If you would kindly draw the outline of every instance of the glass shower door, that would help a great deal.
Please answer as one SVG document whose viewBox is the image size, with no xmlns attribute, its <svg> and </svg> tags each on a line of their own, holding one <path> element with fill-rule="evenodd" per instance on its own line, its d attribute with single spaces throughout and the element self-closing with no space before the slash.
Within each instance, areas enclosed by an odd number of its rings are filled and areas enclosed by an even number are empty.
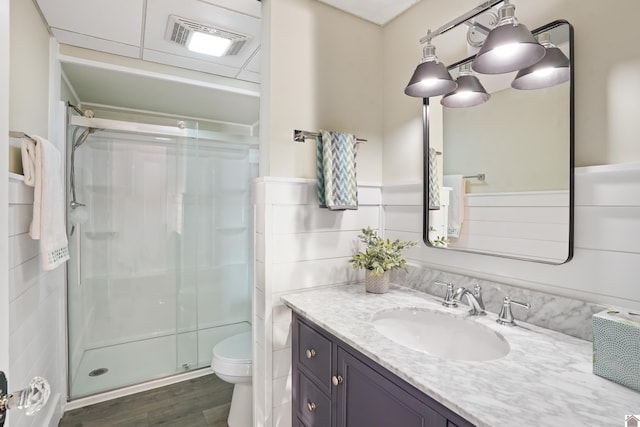
<svg viewBox="0 0 640 427">
<path fill-rule="evenodd" d="M 71 259 L 68 268 L 68 322 L 70 398 L 77 398 L 208 366 L 215 344 L 228 336 L 251 329 L 249 180 L 257 175 L 255 138 L 210 133 L 209 137 L 169 137 L 103 130 L 97 130 L 75 152 L 76 205 L 68 211 Z"/>
<path fill-rule="evenodd" d="M 184 312 L 191 313 L 188 301 L 177 301 L 187 295 L 194 307 L 197 296 L 182 291 L 191 285 L 181 265 L 197 247 L 195 241 L 191 243 L 181 235 L 184 219 L 182 212 L 183 202 L 179 197 L 189 170 L 185 160 L 195 156 L 194 141 L 183 138 L 165 138 L 105 131 L 99 131 L 88 138 L 86 143 L 76 151 L 76 187 L 78 201 L 85 205 L 86 221 L 77 221 L 77 213 L 70 212 L 74 261 L 69 270 L 69 289 L 70 397 L 80 397 L 177 373 L 184 369 L 182 360 L 194 360 L 197 347 L 194 343 L 179 339 L 177 332 Z"/>
</svg>

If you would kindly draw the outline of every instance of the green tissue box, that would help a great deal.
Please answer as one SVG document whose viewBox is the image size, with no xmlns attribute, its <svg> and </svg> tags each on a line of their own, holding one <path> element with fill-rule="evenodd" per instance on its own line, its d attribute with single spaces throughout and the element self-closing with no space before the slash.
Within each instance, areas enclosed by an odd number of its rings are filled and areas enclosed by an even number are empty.
<svg viewBox="0 0 640 427">
<path fill-rule="evenodd" d="M 592 316 L 593 336 L 593 373 L 640 392 L 640 313 L 610 310 L 606 310 Z"/>
</svg>

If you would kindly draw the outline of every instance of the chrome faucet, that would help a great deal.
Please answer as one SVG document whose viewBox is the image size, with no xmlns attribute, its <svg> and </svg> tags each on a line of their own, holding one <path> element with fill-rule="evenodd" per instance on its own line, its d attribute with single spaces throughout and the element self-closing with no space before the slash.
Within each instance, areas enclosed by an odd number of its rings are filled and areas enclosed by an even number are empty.
<svg viewBox="0 0 640 427">
<path fill-rule="evenodd" d="M 467 298 L 468 305 L 472 308 L 468 311 L 470 315 L 478 316 L 486 314 L 485 310 L 485 306 L 482 297 L 480 284 L 475 284 L 473 292 L 463 287 L 457 288 L 453 295 L 453 300 L 459 303 L 463 296 Z"/>
<path fill-rule="evenodd" d="M 441 304 L 446 307 L 457 307 L 457 303 L 454 297 L 453 283 L 438 281 L 437 280 L 432 283 L 434 284 L 446 287 L 446 293 Z"/>
<path fill-rule="evenodd" d="M 512 312 L 511 307 L 511 303 L 528 309 L 532 308 L 530 304 L 512 300 L 510 297 L 504 297 L 502 307 L 497 319 L 496 318 L 496 322 L 502 325 L 509 326 L 516 326 Z"/>
</svg>

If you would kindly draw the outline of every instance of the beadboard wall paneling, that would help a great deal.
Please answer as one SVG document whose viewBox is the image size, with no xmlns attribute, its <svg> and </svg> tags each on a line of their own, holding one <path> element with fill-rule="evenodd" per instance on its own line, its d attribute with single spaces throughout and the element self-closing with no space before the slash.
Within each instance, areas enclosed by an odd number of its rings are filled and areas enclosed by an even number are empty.
<svg viewBox="0 0 640 427">
<path fill-rule="evenodd" d="M 10 369 L 11 375 L 9 379 L 12 391 L 26 387 L 34 376 L 42 376 L 48 380 L 52 390 L 50 399 L 46 406 L 33 417 L 27 417 L 23 411 L 14 411 L 10 416 L 11 427 L 42 426 L 56 427 L 62 413 L 62 407 L 66 394 L 66 387 L 64 381 L 64 341 L 60 339 L 66 327 L 64 320 L 64 297 L 65 269 L 61 267 L 48 272 L 43 272 L 40 267 L 39 242 L 31 239 L 27 234 L 32 217 L 33 201 L 33 188 L 26 186 L 22 180 L 9 178 L 9 235 L 8 239 L 9 253 L 9 291 L 10 295 L 9 312 L 10 331 L 9 344 Z"/>
<path fill-rule="evenodd" d="M 359 230 L 367 226 L 378 223 L 380 213 L 379 206 L 375 205 L 360 205 L 358 211 L 357 215 L 350 214 L 349 211 L 331 211 L 327 209 L 319 209 L 317 205 L 312 204 L 308 205 L 279 205 L 276 207 L 275 216 L 273 220 L 273 234 L 303 233 L 313 229 L 314 232 L 331 231 L 336 231 L 336 228 L 341 229 L 348 229 Z"/>
<path fill-rule="evenodd" d="M 273 285 L 272 292 L 288 292 L 322 286 L 326 286 L 358 280 L 364 279 L 364 272 L 353 270 L 348 261 L 348 257 L 339 258 L 323 259 L 282 264 L 274 264 L 272 271 Z"/>
<path fill-rule="evenodd" d="M 548 191 L 549 192 L 493 193 L 469 194 L 465 196 L 464 223 L 458 238 L 450 240 L 449 248 L 461 248 L 480 252 L 529 258 L 558 263 L 566 259 L 569 234 L 569 221 L 568 192 Z"/>
<path fill-rule="evenodd" d="M 359 210 L 333 211 L 319 208 L 317 202 L 317 185 L 316 180 L 276 178 L 259 178 L 252 183 L 252 198 L 256 214 L 255 227 L 254 330 L 255 335 L 254 372 L 256 379 L 254 383 L 255 413 L 258 426 L 291 427 L 291 311 L 280 302 L 280 295 L 287 292 L 346 283 L 363 278 L 363 273 L 352 269 L 347 260 L 353 254 L 360 230 L 368 225 L 377 230 L 381 225 L 381 186 L 360 184 L 358 192 Z"/>
<path fill-rule="evenodd" d="M 9 215 L 9 237 L 20 234 L 27 233 L 29 230 L 32 213 L 32 204 L 13 204 L 8 207 Z"/>
<path fill-rule="evenodd" d="M 411 263 L 467 275 L 599 304 L 619 306 L 640 310 L 640 287 L 635 285 L 634 278 L 640 277 L 640 243 L 637 237 L 640 230 L 640 163 L 575 168 L 574 257 L 570 262 L 560 265 L 550 265 L 454 251 L 448 251 L 422 246 L 406 251 Z M 388 237 L 422 241 L 421 224 L 418 230 L 415 222 L 405 220 L 417 212 L 415 207 L 406 202 L 421 197 L 421 187 L 407 184 L 404 194 L 396 185 L 390 198 L 387 186 L 383 190 L 383 202 L 385 214 L 385 232 Z"/>
<path fill-rule="evenodd" d="M 407 232 L 422 233 L 423 222 L 422 215 L 422 205 L 384 205 L 384 218 L 385 230 L 402 231 Z"/>
<path fill-rule="evenodd" d="M 274 247 L 278 248 L 274 255 L 273 260 L 274 263 L 290 263 L 340 257 L 349 257 L 353 252 L 357 237 L 360 232 L 358 229 L 351 231 L 325 231 L 320 233 L 316 232 L 289 234 L 274 234 L 273 239 Z"/>
<path fill-rule="evenodd" d="M 314 180 L 274 178 L 262 178 L 253 182 L 252 189 L 256 215 L 256 248 L 254 304 L 256 399 L 256 419 L 260 426 L 291 426 L 289 354 L 290 348 L 290 311 L 280 303 L 279 298 L 283 293 L 321 286 L 327 286 L 361 279 L 362 272 L 353 271 L 346 262 L 354 250 L 353 244 L 360 229 L 366 226 L 379 227 L 384 223 L 385 237 L 422 241 L 422 183 L 404 183 L 381 187 L 369 186 L 360 188 L 360 208 L 356 211 L 332 212 L 316 207 L 316 184 Z M 608 304 L 640 309 L 640 288 L 634 286 L 633 277 L 640 277 L 640 240 L 635 238 L 640 230 L 640 166 L 619 165 L 576 169 L 576 194 L 574 259 L 567 264 L 553 265 L 430 248 L 423 245 L 405 251 L 410 263 L 417 266 L 424 265 L 439 269 L 599 304 Z M 497 239 L 519 238 L 528 239 L 543 232 L 551 235 L 566 233 L 566 224 L 541 225 L 534 221 L 525 227 L 485 220 L 482 231 Z M 528 210 L 514 209 L 516 213 L 526 219 L 536 219 Z M 521 198 L 515 197 L 508 203 L 517 207 Z M 483 204 L 474 200 L 469 205 Z"/>
</svg>

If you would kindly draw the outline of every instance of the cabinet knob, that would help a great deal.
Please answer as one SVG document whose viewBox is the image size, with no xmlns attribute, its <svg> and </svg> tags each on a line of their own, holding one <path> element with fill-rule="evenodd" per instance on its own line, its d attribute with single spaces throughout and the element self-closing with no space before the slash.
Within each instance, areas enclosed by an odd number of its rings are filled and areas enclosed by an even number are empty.
<svg viewBox="0 0 640 427">
<path fill-rule="evenodd" d="M 307 404 L 307 408 L 309 412 L 313 412 L 316 408 L 317 407 L 315 403 L 313 402 L 308 402 Z"/>
<path fill-rule="evenodd" d="M 339 375 L 335 376 L 332 376 L 332 384 L 335 386 L 337 386 L 343 383 L 343 377 Z"/>
<path fill-rule="evenodd" d="M 306 356 L 309 360 L 310 359 L 316 356 L 316 351 L 313 349 L 307 349 L 306 352 Z"/>
</svg>

